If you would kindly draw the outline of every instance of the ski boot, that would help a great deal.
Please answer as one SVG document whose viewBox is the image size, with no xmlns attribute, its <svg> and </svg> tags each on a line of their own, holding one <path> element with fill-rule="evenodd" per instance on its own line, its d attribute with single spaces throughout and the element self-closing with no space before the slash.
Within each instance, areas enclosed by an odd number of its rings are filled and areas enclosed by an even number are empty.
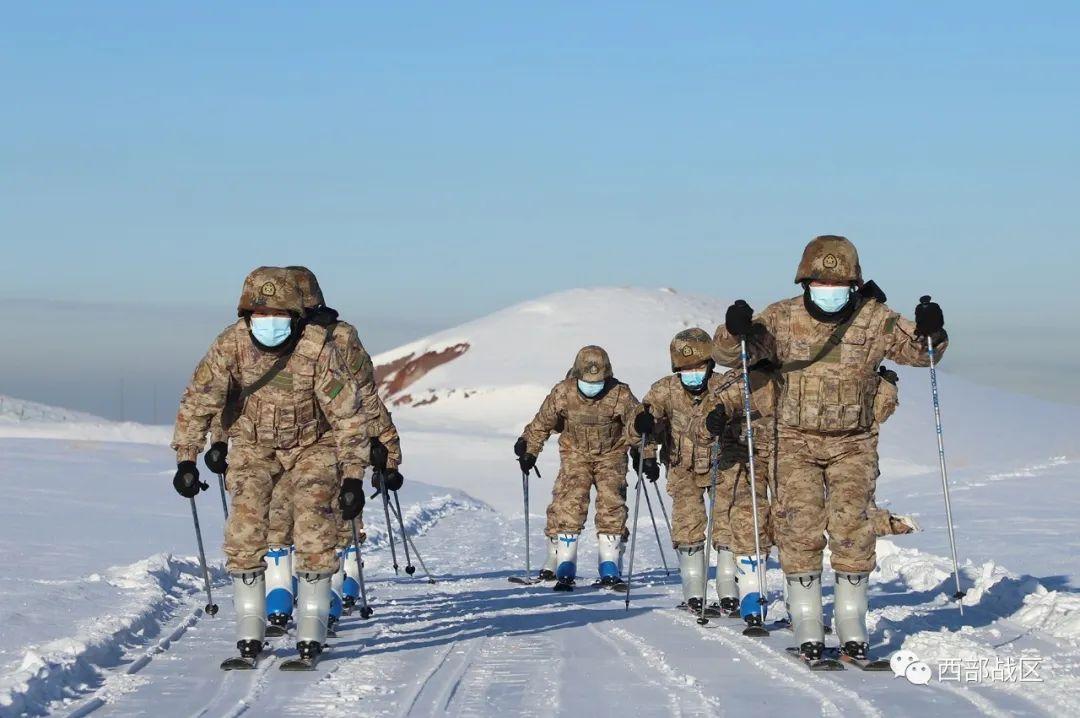
<svg viewBox="0 0 1080 718">
<path fill-rule="evenodd" d="M 313 670 L 326 642 L 330 614 L 332 574 L 302 573 L 299 577 L 296 620 L 299 657 L 282 663 L 280 669 L 286 671 Z"/>
<path fill-rule="evenodd" d="M 579 534 L 561 533 L 557 537 L 557 562 L 556 575 L 557 581 L 553 590 L 563 592 L 573 591 L 576 575 L 576 565 Z"/>
<path fill-rule="evenodd" d="M 237 648 L 240 655 L 223 661 L 220 667 L 224 670 L 249 670 L 255 668 L 258 657 L 263 649 L 266 626 L 266 594 L 265 571 L 233 574 L 234 592 L 234 606 L 237 616 Z"/>
<path fill-rule="evenodd" d="M 543 582 L 550 582 L 556 580 L 557 556 L 557 551 L 558 539 L 555 537 L 545 537 L 547 542 L 547 554 L 545 562 L 538 575 L 539 580 Z"/>
<path fill-rule="evenodd" d="M 359 572 L 357 547 L 349 544 L 342 552 L 342 559 L 344 578 L 341 588 L 343 609 L 345 613 L 350 614 L 358 602 L 360 595 L 358 576 Z"/>
<path fill-rule="evenodd" d="M 868 610 L 869 573 L 850 573 L 837 571 L 834 598 L 833 622 L 840 645 L 840 660 L 866 671 L 876 671 L 891 670 L 887 661 L 873 659 L 869 653 L 868 634 L 866 628 L 866 617 Z"/>
<path fill-rule="evenodd" d="M 345 569 L 343 557 L 344 551 L 339 551 L 339 570 L 333 574 L 331 582 L 331 598 L 328 625 L 328 634 L 332 637 L 336 637 L 335 627 L 344 613 L 343 588 L 345 577 Z"/>
<path fill-rule="evenodd" d="M 265 576 L 266 592 L 266 608 L 268 625 L 266 629 L 266 636 L 277 637 L 286 635 L 288 625 L 292 617 L 294 605 L 293 564 L 291 547 L 271 547 L 266 556 L 267 571 Z"/>
<path fill-rule="evenodd" d="M 617 591 L 626 591 L 626 584 L 621 577 L 621 566 L 624 543 L 620 535 L 598 534 L 598 571 L 600 575 L 598 586 Z"/>
<path fill-rule="evenodd" d="M 821 571 L 785 575 L 788 593 L 788 611 L 798 648 L 788 648 L 787 651 L 813 670 L 843 670 L 843 665 L 838 661 L 824 656 L 824 631 L 822 616 Z"/>
<path fill-rule="evenodd" d="M 728 617 L 740 617 L 739 591 L 737 580 L 737 572 L 736 559 L 734 553 L 726 548 L 717 547 L 716 590 L 720 600 L 721 610 L 725 612 Z"/>
<path fill-rule="evenodd" d="M 766 611 L 765 599 L 758 590 L 758 570 L 760 563 L 767 560 L 767 556 L 741 555 L 736 559 L 736 580 L 739 597 L 739 607 L 740 615 L 747 624 L 742 634 L 752 637 L 765 637 L 770 634 L 764 627 L 764 618 Z"/>
</svg>

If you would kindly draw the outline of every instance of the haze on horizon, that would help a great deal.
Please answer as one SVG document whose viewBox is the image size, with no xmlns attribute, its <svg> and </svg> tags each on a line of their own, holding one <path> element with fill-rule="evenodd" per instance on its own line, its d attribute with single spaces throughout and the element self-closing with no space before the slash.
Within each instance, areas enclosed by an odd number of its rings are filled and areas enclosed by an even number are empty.
<svg viewBox="0 0 1080 718">
<path fill-rule="evenodd" d="M 12 319 L 0 355 L 0 393 L 112 416 L 167 423 L 196 360 L 232 316 L 242 276 L 259 264 L 307 264 L 321 276 L 331 304 L 360 327 L 373 352 L 548 292 L 580 286 L 666 286 L 728 300 L 743 296 L 757 307 L 797 292 L 791 281 L 802 245 L 817 233 L 841 233 L 857 242 L 866 271 L 907 315 L 924 292 L 941 302 L 954 341 L 942 370 L 1055 400 L 1080 402 L 1080 222 L 1074 209 L 1080 163 L 1080 6 L 1060 1 L 1031 6 L 966 2 L 914 9 L 909 4 L 838 2 L 779 8 L 689 3 L 674 9 L 643 2 L 526 6 L 463 2 L 444 7 L 231 4 L 221 7 L 123 2 L 106 7 L 26 3 L 8 10 L 0 39 L 7 112 L 0 113 L 0 222 L 5 272 L 0 297 Z"/>
</svg>

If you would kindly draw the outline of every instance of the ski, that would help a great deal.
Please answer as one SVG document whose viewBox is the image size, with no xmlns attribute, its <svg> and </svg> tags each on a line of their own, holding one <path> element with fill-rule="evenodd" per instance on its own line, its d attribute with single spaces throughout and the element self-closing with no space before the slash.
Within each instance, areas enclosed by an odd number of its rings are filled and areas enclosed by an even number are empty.
<svg viewBox="0 0 1080 718">
<path fill-rule="evenodd" d="M 722 610 L 719 605 L 714 603 L 706 607 L 704 615 L 708 618 L 717 618 L 730 617 L 730 614 Z M 677 609 L 687 612 L 696 617 L 700 617 L 700 611 L 692 609 L 685 601 L 676 606 Z"/>
<path fill-rule="evenodd" d="M 265 636 L 268 638 L 280 638 L 288 635 L 288 630 L 284 627 L 271 624 L 266 627 L 265 632 Z"/>
<path fill-rule="evenodd" d="M 284 661 L 280 665 L 280 670 L 293 672 L 306 671 L 314 671 L 318 662 L 318 657 L 307 658 L 303 657 L 298 657 Z"/>
<path fill-rule="evenodd" d="M 768 630 L 760 626 L 748 625 L 742 632 L 743 636 L 755 638 L 761 638 L 768 637 L 770 634 Z"/>
<path fill-rule="evenodd" d="M 543 583 L 543 579 L 539 577 L 516 576 L 512 576 L 507 579 L 510 583 L 529 586 Z"/>
<path fill-rule="evenodd" d="M 840 662 L 851 665 L 858 668 L 863 671 L 872 672 L 892 671 L 889 661 L 880 659 L 864 658 L 859 658 L 851 656 L 838 649 L 828 649 L 827 652 L 831 655 L 835 655 Z"/>
<path fill-rule="evenodd" d="M 785 618 L 781 618 L 771 623 L 767 628 L 770 631 L 777 631 L 781 630 L 792 631 L 792 625 L 789 619 Z M 825 635 L 832 635 L 833 631 L 830 625 L 826 625 L 823 627 Z M 733 615 L 733 617 L 739 617 L 740 614 L 736 611 Z"/>
<path fill-rule="evenodd" d="M 797 647 L 789 647 L 785 649 L 785 653 L 801 664 L 806 666 L 810 671 L 840 671 L 844 670 L 844 665 L 839 660 L 823 657 L 819 659 L 809 659 L 803 656 Z"/>
<path fill-rule="evenodd" d="M 618 593 L 626 593 L 629 587 L 627 583 L 621 580 L 615 583 L 608 583 L 606 584 L 600 581 L 594 582 L 591 586 L 595 588 L 607 590 Z"/>
<path fill-rule="evenodd" d="M 224 660 L 220 665 L 221 670 L 227 671 L 240 670 L 251 670 L 255 669 L 257 663 L 257 659 L 240 656 L 236 656 Z"/>
</svg>

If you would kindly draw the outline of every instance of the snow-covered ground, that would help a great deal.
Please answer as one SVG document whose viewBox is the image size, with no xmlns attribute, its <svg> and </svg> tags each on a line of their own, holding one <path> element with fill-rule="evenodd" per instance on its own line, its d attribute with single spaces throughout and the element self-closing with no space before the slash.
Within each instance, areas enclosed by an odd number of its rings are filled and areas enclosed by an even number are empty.
<svg viewBox="0 0 1080 718">
<path fill-rule="evenodd" d="M 758 641 L 741 636 L 736 621 L 714 621 L 705 629 L 672 607 L 680 600 L 677 574 L 666 576 L 646 513 L 638 533 L 639 565 L 646 574 L 627 612 L 619 596 L 586 588 L 568 596 L 506 582 L 524 566 L 520 480 L 511 451 L 512 441 L 583 343 L 602 343 L 611 351 L 616 370 L 640 395 L 667 370 L 666 343 L 679 328 L 699 324 L 711 329 L 722 315 L 723 302 L 660 291 L 605 289 L 562 293 L 527 303 L 380 356 L 378 364 L 466 342 L 469 350 L 411 381 L 394 413 L 404 433 L 406 518 L 437 584 L 393 574 L 378 511 L 365 514 L 374 531 L 365 557 L 376 615 L 368 621 L 349 616 L 316 674 L 286 674 L 275 670 L 289 643 L 275 642 L 274 658 L 253 673 L 223 674 L 216 665 L 234 644 L 228 584 L 220 567 L 221 508 L 215 492 L 197 500 L 214 572 L 218 617 L 205 616 L 188 504 L 172 493 L 168 428 L 119 424 L 40 406 L 0 421 L 0 544 L 7 567 L 0 581 L 0 716 L 29 715 L 475 715 L 743 714 L 904 715 L 1080 715 L 1080 488 L 1073 437 L 1079 411 L 941 377 L 958 541 L 967 596 L 964 617 L 947 598 L 951 581 L 926 372 L 903 371 L 901 412 L 884 427 L 881 502 L 919 517 L 924 533 L 880 542 L 871 603 L 872 643 L 880 655 L 906 648 L 931 665 L 963 666 L 966 679 L 918 686 L 889 674 L 812 674 L 783 655 L 791 635 L 779 630 Z M 532 485 L 533 566 L 543 560 L 539 537 L 557 458 L 549 446 Z M 1041 681 L 1012 680 L 1020 659 Z M 586 578 L 595 550 L 586 539 L 582 562 Z M 776 597 L 781 577 L 775 565 L 768 574 Z"/>
</svg>

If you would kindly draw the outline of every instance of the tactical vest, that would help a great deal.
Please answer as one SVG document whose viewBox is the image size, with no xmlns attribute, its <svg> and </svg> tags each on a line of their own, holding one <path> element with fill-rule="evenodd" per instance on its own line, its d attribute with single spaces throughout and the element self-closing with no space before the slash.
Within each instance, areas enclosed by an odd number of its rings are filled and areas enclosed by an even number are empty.
<svg viewBox="0 0 1080 718">
<path fill-rule="evenodd" d="M 317 442 L 330 428 L 329 424 L 318 405 L 315 392 L 317 362 L 327 340 L 327 331 L 321 327 L 309 325 L 294 348 L 286 365 L 263 386 L 244 399 L 237 419 L 229 433 L 232 437 L 262 446 L 282 450 L 309 446 Z M 238 353 L 241 376 L 244 386 L 251 386 L 265 374 L 267 365 L 254 347 L 244 345 L 246 332 L 239 341 Z"/>
<path fill-rule="evenodd" d="M 593 402 L 582 399 L 575 390 L 568 393 L 565 411 L 565 427 L 560 442 L 568 442 L 566 448 L 592 456 L 601 456 L 625 444 L 625 430 L 622 416 L 617 412 L 619 393 L 625 389 L 618 384 L 605 394 L 599 401 Z"/>
<path fill-rule="evenodd" d="M 672 467 L 683 467 L 697 474 L 707 474 L 711 468 L 711 444 L 702 445 L 694 441 L 690 428 L 692 419 L 701 412 L 702 401 L 697 401 L 679 387 L 672 390 L 672 403 L 668 425 L 667 457 Z M 710 385 L 716 379 L 710 376 Z M 706 394 L 701 397 L 703 401 Z"/>
<path fill-rule="evenodd" d="M 789 427 L 820 432 L 867 431 L 874 422 L 874 405 L 880 379 L 876 371 L 885 353 L 879 334 L 871 330 L 880 324 L 883 305 L 873 301 L 862 304 L 837 342 L 832 341 L 834 334 L 822 334 L 819 323 L 796 313 L 805 313 L 801 303 L 792 301 L 786 305 L 786 315 L 776 328 L 776 339 L 784 364 L 783 373 L 791 362 L 813 362 L 785 374 L 779 408 L 781 425 Z"/>
</svg>

